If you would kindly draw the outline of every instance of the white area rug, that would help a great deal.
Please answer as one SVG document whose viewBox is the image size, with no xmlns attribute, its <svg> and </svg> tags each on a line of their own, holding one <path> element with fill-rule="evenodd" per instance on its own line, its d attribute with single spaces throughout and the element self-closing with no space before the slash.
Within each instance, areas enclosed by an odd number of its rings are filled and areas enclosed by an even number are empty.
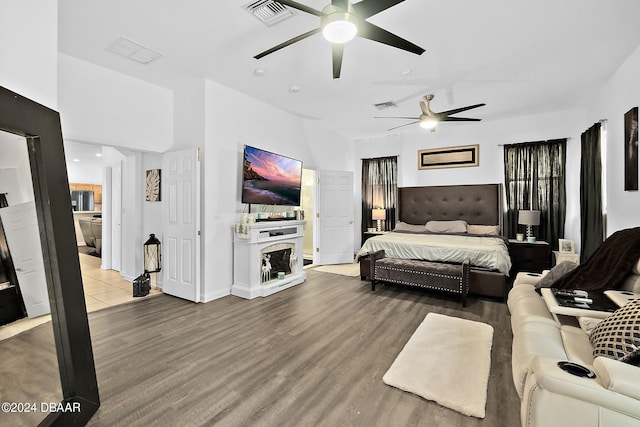
<svg viewBox="0 0 640 427">
<path fill-rule="evenodd" d="M 360 270 L 359 263 L 350 263 L 346 264 L 342 264 L 326 265 L 315 268 L 316 271 L 326 272 L 330 273 L 337 274 L 354 277 L 360 275 Z"/>
<path fill-rule="evenodd" d="M 433 313 L 429 313 L 411 337 L 382 379 L 386 384 L 415 394 L 467 415 L 481 418 L 485 417 L 487 389 L 491 360 L 491 352 L 493 333 L 493 328 L 488 324 Z"/>
</svg>

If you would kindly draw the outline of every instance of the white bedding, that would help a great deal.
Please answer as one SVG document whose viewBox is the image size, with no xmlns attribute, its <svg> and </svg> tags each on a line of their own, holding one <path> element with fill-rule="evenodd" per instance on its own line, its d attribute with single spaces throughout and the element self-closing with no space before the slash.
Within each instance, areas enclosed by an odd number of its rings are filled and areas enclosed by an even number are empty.
<svg viewBox="0 0 640 427">
<path fill-rule="evenodd" d="M 420 259 L 436 261 L 461 263 L 468 257 L 473 266 L 496 270 L 508 276 L 511 264 L 507 246 L 503 239 L 494 237 L 484 237 L 457 235 L 429 234 L 421 234 L 391 232 L 370 238 L 366 241 L 358 253 L 358 257 L 381 249 L 385 249 L 385 256 L 403 259 Z"/>
</svg>

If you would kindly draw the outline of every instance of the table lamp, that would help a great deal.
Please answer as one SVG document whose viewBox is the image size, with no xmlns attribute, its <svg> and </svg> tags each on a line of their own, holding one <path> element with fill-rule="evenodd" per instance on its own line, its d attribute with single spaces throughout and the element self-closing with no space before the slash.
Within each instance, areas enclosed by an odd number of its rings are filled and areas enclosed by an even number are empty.
<svg viewBox="0 0 640 427">
<path fill-rule="evenodd" d="M 386 216 L 385 209 L 380 208 L 378 209 L 372 209 L 372 219 L 377 221 L 376 231 L 380 232 L 381 230 L 382 232 L 381 220 L 385 220 Z"/>
<path fill-rule="evenodd" d="M 532 227 L 534 225 L 540 225 L 540 211 L 536 210 L 520 210 L 518 217 L 518 224 L 526 225 L 526 231 L 527 241 L 531 242 L 535 242 L 535 237 L 533 236 Z"/>
</svg>

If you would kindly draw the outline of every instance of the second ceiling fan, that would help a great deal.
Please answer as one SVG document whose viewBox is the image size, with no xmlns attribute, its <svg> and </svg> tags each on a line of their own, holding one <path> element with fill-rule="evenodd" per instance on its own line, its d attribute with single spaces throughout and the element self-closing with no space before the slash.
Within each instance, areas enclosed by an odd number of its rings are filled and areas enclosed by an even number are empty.
<svg viewBox="0 0 640 427">
<path fill-rule="evenodd" d="M 474 118 L 452 117 L 452 115 L 458 113 L 484 106 L 487 104 L 482 103 L 440 112 L 433 112 L 430 108 L 430 101 L 434 99 L 434 94 L 428 94 L 419 102 L 422 113 L 419 117 L 373 117 L 376 118 L 409 119 L 415 121 L 391 128 L 386 130 L 388 131 L 418 123 L 422 127 L 434 132 L 436 127 L 439 122 L 448 122 L 481 121 L 481 119 Z"/>
<path fill-rule="evenodd" d="M 357 36 L 381 43 L 416 54 L 421 55 L 425 50 L 418 46 L 365 20 L 376 14 L 404 1 L 405 0 L 363 0 L 357 3 L 353 4 L 346 0 L 334 0 L 320 11 L 297 2 L 288 0 L 277 0 L 277 2 L 301 11 L 320 17 L 321 21 L 321 26 L 282 43 L 255 56 L 254 59 L 259 59 L 281 49 L 318 33 L 322 32 L 325 39 L 332 43 L 333 79 L 340 78 L 344 47 L 345 43 Z"/>
</svg>

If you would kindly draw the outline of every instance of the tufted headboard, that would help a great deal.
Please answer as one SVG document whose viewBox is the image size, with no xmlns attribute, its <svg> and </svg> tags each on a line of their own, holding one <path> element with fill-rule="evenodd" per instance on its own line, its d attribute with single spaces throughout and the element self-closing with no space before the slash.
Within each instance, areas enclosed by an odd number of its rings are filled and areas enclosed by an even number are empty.
<svg viewBox="0 0 640 427">
<path fill-rule="evenodd" d="M 399 220 L 411 224 L 425 224 L 430 220 L 454 220 L 461 219 L 470 224 L 481 225 L 499 225 L 502 233 L 503 227 L 503 207 L 502 184 L 480 184 L 476 185 L 429 186 L 419 187 L 399 187 Z"/>
</svg>

